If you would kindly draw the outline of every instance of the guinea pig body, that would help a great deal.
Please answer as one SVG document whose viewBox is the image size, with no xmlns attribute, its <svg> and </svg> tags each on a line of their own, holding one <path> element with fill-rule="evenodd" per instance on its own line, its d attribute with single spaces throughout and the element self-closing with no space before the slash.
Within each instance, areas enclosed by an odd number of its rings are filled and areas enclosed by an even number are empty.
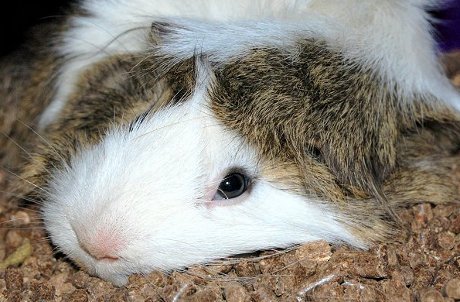
<svg viewBox="0 0 460 302">
<path fill-rule="evenodd" d="M 38 54 L 31 73 L 19 70 L 16 78 L 10 74 L 11 64 L 0 73 L 13 82 L 0 90 L 5 105 L 17 104 L 19 119 L 33 126 L 35 132 L 32 158 L 25 163 L 21 176 L 26 182 L 18 186 L 20 193 L 41 199 L 44 225 L 57 248 L 90 272 L 119 285 L 125 284 L 130 274 L 178 268 L 240 253 L 322 239 L 364 248 L 392 233 L 392 210 L 423 196 L 433 202 L 454 201 L 457 195 L 452 182 L 445 181 L 460 137 L 458 112 L 460 97 L 444 76 L 438 64 L 425 9 L 432 1 L 226 1 L 91 1 L 87 0 L 57 30 L 53 46 Z M 446 151 L 438 165 L 424 165 L 438 149 L 431 145 L 441 138 Z M 1 126 L 13 137 L 15 123 L 4 114 Z M 24 92 L 12 87 L 26 81 L 33 83 Z M 16 135 L 20 142 L 28 140 L 24 133 Z M 418 130 L 419 124 L 433 123 Z M 417 54 L 411 53 L 416 42 Z"/>
</svg>

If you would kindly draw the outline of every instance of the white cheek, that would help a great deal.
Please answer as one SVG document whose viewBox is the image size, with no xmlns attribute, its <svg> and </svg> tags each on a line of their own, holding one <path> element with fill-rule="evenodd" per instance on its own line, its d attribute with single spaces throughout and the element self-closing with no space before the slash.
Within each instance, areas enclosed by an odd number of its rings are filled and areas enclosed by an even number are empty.
<svg viewBox="0 0 460 302">
<path fill-rule="evenodd" d="M 223 228 L 220 232 L 226 232 L 231 242 L 233 240 L 243 241 L 248 250 L 275 247 L 285 247 L 293 244 L 315 240 L 324 239 L 330 242 L 345 242 L 358 247 L 364 247 L 364 243 L 355 238 L 338 220 L 340 214 L 319 200 L 310 199 L 274 187 L 265 181 L 259 181 L 242 203 L 227 207 L 214 207 L 208 211 L 213 221 L 219 221 L 222 226 L 233 226 L 228 229 Z"/>
</svg>

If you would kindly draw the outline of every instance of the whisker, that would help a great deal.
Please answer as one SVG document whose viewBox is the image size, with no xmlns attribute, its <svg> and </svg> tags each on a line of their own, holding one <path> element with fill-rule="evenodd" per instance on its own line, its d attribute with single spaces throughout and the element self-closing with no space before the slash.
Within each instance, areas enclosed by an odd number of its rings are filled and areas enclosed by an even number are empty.
<svg viewBox="0 0 460 302">
<path fill-rule="evenodd" d="M 26 124 L 26 123 L 19 119 L 17 119 L 17 121 L 34 133 L 36 135 L 44 142 L 49 146 L 52 146 L 52 144 L 40 134 L 36 131 L 30 126 Z"/>
<path fill-rule="evenodd" d="M 222 259 L 209 262 L 207 265 L 212 266 L 218 266 L 224 264 L 236 264 L 242 261 L 253 262 L 258 262 L 262 260 L 270 258 L 279 256 L 292 251 L 298 248 L 298 246 L 294 246 L 279 250 L 266 250 L 269 251 L 274 251 L 274 253 L 266 255 L 258 256 L 241 257 L 235 256 Z"/>
<path fill-rule="evenodd" d="M 32 197 L 28 197 L 12 192 L 8 191 L 0 190 L 1 193 L 7 194 L 7 196 L 10 196 L 15 197 L 19 199 L 23 200 L 36 204 L 40 204 L 38 200 L 34 199 L 30 198 Z M 26 209 L 30 209 L 28 208 L 23 208 Z"/>
<path fill-rule="evenodd" d="M 185 120 L 172 123 L 156 128 L 140 135 L 132 139 L 134 140 L 138 139 L 144 136 L 155 132 L 161 130 L 178 125 L 185 122 L 188 122 L 201 119 L 201 117 L 195 117 L 197 118 L 192 118 Z"/>
<path fill-rule="evenodd" d="M 32 243 L 41 244 L 49 244 L 51 240 L 47 238 L 41 237 L 37 238 L 35 238 L 31 241 Z"/>
<path fill-rule="evenodd" d="M 49 15 L 39 18 L 39 20 L 41 20 L 45 21 L 51 19 L 63 19 L 69 16 L 65 15 L 66 14 L 55 14 L 53 15 Z"/>
<path fill-rule="evenodd" d="M 12 175 L 25 182 L 40 190 L 44 193 L 48 195 L 50 192 L 47 191 L 43 188 L 22 177 L 10 170 L 5 167 L 0 167 L 4 170 Z"/>
<path fill-rule="evenodd" d="M 29 224 L 37 224 L 42 223 L 42 220 L 37 218 L 28 218 L 31 220 L 27 222 L 20 218 L 16 217 L 12 214 L 13 215 L 7 215 L 13 218 L 11 218 L 6 220 L 4 220 L 0 223 L 2 224 L 11 223 L 15 223 L 17 222 L 28 225 Z"/>
<path fill-rule="evenodd" d="M 152 54 L 147 54 L 149 55 L 144 56 L 135 64 L 134 64 L 128 72 L 129 73 L 134 73 L 134 70 L 138 67 L 144 62 L 156 56 Z M 154 69 L 152 66 L 152 70 L 146 70 L 146 74 L 148 72 L 150 72 Z M 164 72 L 165 75 L 168 72 Z"/>
<path fill-rule="evenodd" d="M 0 226 L 0 230 L 21 230 L 25 231 L 30 230 L 42 229 L 45 227 L 41 226 L 37 225 L 37 226 L 24 227 L 16 226 L 4 227 Z"/>
<path fill-rule="evenodd" d="M 60 154 L 48 140 L 47 140 L 41 135 L 37 132 L 31 127 L 22 121 L 18 119 L 17 121 L 26 127 L 39 137 L 40 139 L 46 143 L 59 158 L 61 160 L 65 163 L 65 161 Z M 0 132 L 3 135 L 10 140 L 17 146 L 32 159 L 33 158 L 33 154 L 28 151 L 17 142 L 11 137 L 6 134 L 2 132 Z M 45 166 L 43 167 L 47 173 L 51 174 L 51 171 Z"/>
<path fill-rule="evenodd" d="M 259 277 L 257 276 L 228 276 L 230 275 L 220 273 L 216 275 L 199 274 L 199 273 L 187 270 L 184 273 L 191 276 L 197 277 L 203 280 L 211 281 L 228 282 L 236 282 L 234 281 L 246 283 L 244 282 L 250 282 L 255 280 Z M 206 267 L 206 265 L 201 265 L 203 266 L 198 266 L 201 267 Z"/>
<path fill-rule="evenodd" d="M 110 36 L 111 38 L 104 46 L 100 47 L 96 44 L 92 43 L 88 40 L 82 39 L 78 39 L 74 37 L 73 38 L 74 40 L 86 43 L 87 44 L 99 50 L 93 54 L 94 56 L 99 55 L 102 53 L 110 54 L 107 50 L 112 44 L 118 41 L 119 42 L 119 39 L 125 35 L 126 35 L 132 32 L 140 30 L 147 30 L 151 27 L 147 26 L 135 26 L 120 33 L 116 35 L 113 35 L 111 30 L 105 28 L 99 25 L 98 23 L 94 22 L 90 22 L 92 26 L 102 31 L 106 34 Z M 129 49 L 122 43 L 118 44 L 123 47 L 125 52 L 129 52 Z"/>
<path fill-rule="evenodd" d="M 109 41 L 106 45 L 101 48 L 100 47 L 99 53 L 103 52 L 106 53 L 107 48 L 114 43 L 118 41 L 118 39 L 119 39 L 125 35 L 135 31 L 149 29 L 149 27 L 145 26 L 140 26 L 131 28 L 122 32 L 115 36 L 112 35 L 110 31 L 98 26 L 99 29 L 102 29 L 107 33 L 112 36 L 112 40 Z M 125 51 L 129 51 L 128 50 L 125 45 L 124 45 L 120 43 L 125 49 Z M 97 27 L 97 24 L 93 24 L 96 25 Z"/>
<path fill-rule="evenodd" d="M 9 140 L 12 142 L 19 148 L 28 156 L 30 157 L 28 158 L 32 158 L 32 154 L 23 147 L 14 139 L 13 138 L 2 131 L 0 133 L 4 136 Z"/>
</svg>

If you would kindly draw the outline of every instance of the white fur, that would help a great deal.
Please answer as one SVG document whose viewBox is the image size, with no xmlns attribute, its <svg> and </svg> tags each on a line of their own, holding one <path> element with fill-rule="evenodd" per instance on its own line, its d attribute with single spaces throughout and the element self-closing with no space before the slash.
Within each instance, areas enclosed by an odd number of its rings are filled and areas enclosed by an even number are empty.
<svg viewBox="0 0 460 302">
<path fill-rule="evenodd" d="M 44 128 L 55 119 L 72 92 L 79 75 L 91 64 L 109 55 L 120 53 L 145 51 L 148 47 L 147 38 L 152 22 L 168 20 L 187 26 L 184 30 L 179 30 L 164 41 L 163 49 L 165 53 L 181 58 L 192 56 L 197 51 L 201 51 L 218 60 L 224 60 L 242 54 L 251 47 L 260 46 L 292 47 L 298 38 L 322 38 L 347 57 L 373 69 L 389 82 L 398 84 L 402 96 L 410 100 L 416 94 L 432 95 L 460 109 L 460 97 L 441 72 L 436 55 L 435 44 L 424 8 L 441 1 L 429 0 L 273 0 L 216 0 L 212 1 L 194 0 L 85 0 L 82 5 L 91 15 L 87 17 L 74 17 L 71 21 L 71 29 L 64 34 L 63 45 L 57 50 L 70 60 L 61 70 L 62 75 L 57 84 L 57 93 L 52 103 L 41 117 L 40 126 Z"/>
<path fill-rule="evenodd" d="M 224 128 L 207 112 L 203 110 L 208 102 L 206 92 L 206 72 L 202 68 L 195 94 L 184 104 L 166 109 L 136 126 L 131 133 L 124 128 L 113 129 L 102 142 L 74 157 L 67 168 L 54 173 L 48 189 L 51 193 L 43 209 L 44 222 L 53 242 L 67 255 L 93 273 L 118 285 L 125 284 L 130 273 L 147 273 L 154 269 L 169 270 L 239 253 L 274 247 L 285 247 L 293 244 L 320 239 L 325 239 L 331 242 L 344 242 L 360 247 L 366 246 L 351 234 L 340 222 L 343 217 L 318 201 L 310 200 L 273 186 L 259 172 L 257 154 L 235 134 Z M 207 192 L 211 187 L 215 191 L 228 169 L 234 167 L 241 167 L 258 177 L 250 191 L 239 197 L 239 203 L 228 206 L 224 205 L 235 201 L 222 201 L 222 206 L 214 204 L 210 206 Z M 123 245 L 116 255 L 121 258 L 115 262 L 97 261 L 82 249 L 79 243 L 83 237 L 92 238 L 100 231 L 111 234 Z"/>
</svg>

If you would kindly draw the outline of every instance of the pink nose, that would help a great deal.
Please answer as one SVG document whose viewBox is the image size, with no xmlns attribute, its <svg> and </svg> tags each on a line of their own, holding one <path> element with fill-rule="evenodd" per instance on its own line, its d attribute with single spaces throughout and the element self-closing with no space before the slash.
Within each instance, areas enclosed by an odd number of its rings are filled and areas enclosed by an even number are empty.
<svg viewBox="0 0 460 302">
<path fill-rule="evenodd" d="M 119 259 L 118 251 L 120 250 L 121 246 L 121 240 L 119 236 L 117 236 L 116 232 L 105 231 L 101 231 L 96 233 L 96 235 L 91 238 L 86 238 L 86 236 L 82 236 L 82 238 L 79 238 L 80 245 L 82 248 L 84 250 L 94 258 L 98 260 L 102 260 L 115 261 Z"/>
</svg>

